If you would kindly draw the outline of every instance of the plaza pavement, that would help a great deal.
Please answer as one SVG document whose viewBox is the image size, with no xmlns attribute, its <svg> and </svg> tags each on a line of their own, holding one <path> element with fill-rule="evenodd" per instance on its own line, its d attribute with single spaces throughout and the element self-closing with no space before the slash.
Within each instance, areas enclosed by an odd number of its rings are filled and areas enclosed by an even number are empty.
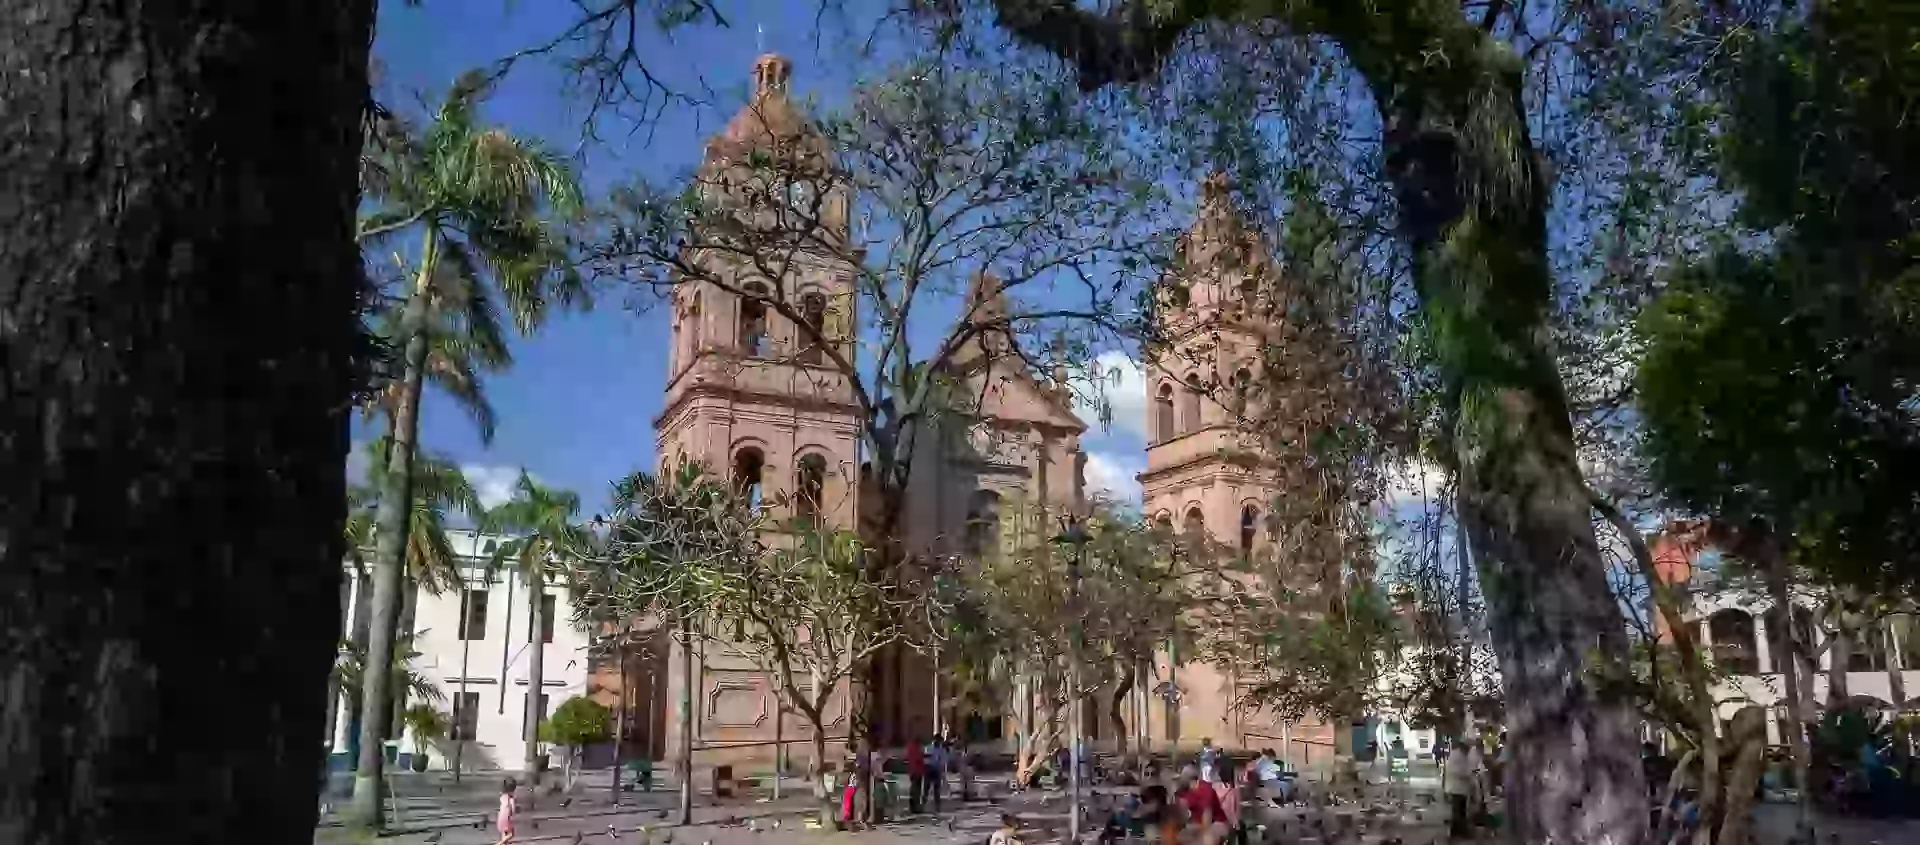
<svg viewBox="0 0 1920 845">
<path fill-rule="evenodd" d="M 522 798 L 521 830 L 515 842 L 602 845 L 798 845 L 809 843 L 982 845 L 996 827 L 1002 810 L 1020 816 L 1025 845 L 1058 845 L 1066 840 L 1067 804 L 1064 793 L 1051 789 L 1007 794 L 1003 783 L 982 778 L 983 799 L 961 805 L 949 799 L 942 814 L 908 817 L 862 832 L 821 831 L 808 825 L 815 806 L 804 779 L 783 780 L 784 799 L 775 803 L 765 795 L 724 800 L 696 795 L 693 826 L 677 826 L 677 793 L 670 789 L 623 793 L 618 807 L 610 801 L 608 772 L 583 774 L 571 795 Z M 1416 763 L 1408 783 L 1387 784 L 1382 772 L 1363 769 L 1360 795 L 1327 800 L 1333 791 L 1315 771 L 1302 776 L 1311 804 L 1273 809 L 1251 803 L 1243 809 L 1252 843 L 1299 845 L 1439 845 L 1446 842 L 1446 807 L 1440 795 L 1437 766 Z M 489 845 L 498 837 L 492 825 L 501 775 L 469 775 L 456 787 L 444 773 L 395 778 L 402 810 L 395 832 L 377 840 L 395 845 Z M 1849 819 L 1820 819 L 1819 845 L 1913 845 L 1920 842 L 1920 823 Z M 1755 845 L 1784 845 L 1790 836 L 1794 814 L 1791 805 L 1764 805 L 1756 810 Z M 1097 835 L 1101 808 L 1132 790 L 1105 786 L 1092 790 L 1082 841 L 1092 842 Z M 328 813 L 316 831 L 315 845 L 333 845 L 355 841 Z M 1496 833 L 1482 831 L 1478 841 L 1502 841 Z M 950 780 L 947 794 L 952 797 L 958 783 Z"/>
</svg>

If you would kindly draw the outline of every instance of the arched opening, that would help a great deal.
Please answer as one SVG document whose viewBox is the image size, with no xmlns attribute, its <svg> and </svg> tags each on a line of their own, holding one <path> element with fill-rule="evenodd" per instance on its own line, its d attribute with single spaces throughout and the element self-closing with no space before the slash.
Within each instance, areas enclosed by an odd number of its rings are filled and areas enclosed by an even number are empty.
<svg viewBox="0 0 1920 845">
<path fill-rule="evenodd" d="M 1198 374 L 1190 374 L 1186 380 L 1186 388 L 1181 394 L 1180 429 L 1182 433 L 1190 433 L 1201 429 L 1201 398 L 1204 388 Z"/>
<path fill-rule="evenodd" d="M 1171 532 L 1173 528 L 1173 523 L 1169 512 L 1163 511 L 1155 516 L 1154 521 L 1155 527 L 1164 531 Z"/>
<path fill-rule="evenodd" d="M 1249 407 L 1249 400 L 1252 384 L 1252 376 L 1249 368 L 1241 367 L 1235 373 L 1233 379 L 1233 402 L 1234 410 L 1237 415 L 1244 415 Z"/>
<path fill-rule="evenodd" d="M 1153 435 L 1155 440 L 1169 440 L 1178 434 L 1175 418 L 1174 389 L 1172 384 L 1162 383 L 1155 397 Z"/>
<path fill-rule="evenodd" d="M 822 293 L 810 292 L 801 297 L 801 311 L 805 326 L 799 339 L 803 350 L 800 357 L 803 363 L 812 364 L 821 364 L 825 361 L 824 348 L 815 338 L 824 336 L 824 324 L 826 309 L 826 298 Z"/>
<path fill-rule="evenodd" d="M 981 490 L 973 493 L 969 500 L 964 540 L 966 553 L 976 557 L 998 547 L 999 537 L 1001 496 L 993 491 Z"/>
<path fill-rule="evenodd" d="M 1239 531 L 1239 548 L 1242 556 L 1250 556 L 1253 549 L 1259 517 L 1258 509 L 1252 503 L 1244 506 L 1241 513 Z"/>
<path fill-rule="evenodd" d="M 766 354 L 768 345 L 767 322 L 766 287 L 756 281 L 743 287 L 745 294 L 739 304 L 739 316 L 738 335 L 741 354 L 751 357 L 760 357 Z"/>
<path fill-rule="evenodd" d="M 733 461 L 733 484 L 736 495 L 752 509 L 758 511 L 761 499 L 763 475 L 765 463 L 763 454 L 758 448 L 746 447 L 736 452 Z"/>
<path fill-rule="evenodd" d="M 796 487 L 795 512 L 797 517 L 810 523 L 817 523 L 823 510 L 824 490 L 826 474 L 826 462 L 824 457 L 814 452 L 801 457 L 796 470 Z"/>
<path fill-rule="evenodd" d="M 1203 515 L 1199 507 L 1193 507 L 1186 513 L 1183 523 L 1183 531 L 1188 534 L 1198 536 L 1204 536 L 1206 529 Z"/>
<path fill-rule="evenodd" d="M 1755 674 L 1759 671 L 1755 643 L 1755 627 L 1753 617 L 1745 611 L 1734 609 L 1724 609 L 1711 615 L 1708 620 L 1709 635 L 1711 639 L 1714 658 L 1719 667 L 1734 674 Z"/>
</svg>

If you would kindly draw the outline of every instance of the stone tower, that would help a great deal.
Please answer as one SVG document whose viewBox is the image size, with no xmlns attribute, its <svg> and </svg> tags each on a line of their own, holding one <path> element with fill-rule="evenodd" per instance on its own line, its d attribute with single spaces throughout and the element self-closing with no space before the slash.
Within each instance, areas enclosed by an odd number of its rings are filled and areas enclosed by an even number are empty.
<svg viewBox="0 0 1920 845">
<path fill-rule="evenodd" d="M 667 468 L 684 458 L 704 463 L 710 473 L 723 473 L 746 495 L 770 502 L 782 492 L 787 504 L 771 515 L 777 522 L 809 517 L 826 527 L 853 528 L 857 506 L 860 417 L 851 383 L 833 359 L 852 360 L 855 268 L 846 260 L 847 198 L 841 182 L 824 166 L 823 141 L 787 96 L 791 65 L 783 56 L 765 55 L 754 62 L 751 99 L 708 144 L 693 186 L 710 218 L 688 238 L 687 265 L 671 298 L 674 315 L 663 409 L 655 420 L 658 459 Z M 683 668 L 682 645 L 656 634 L 649 685 L 664 681 L 662 693 L 641 691 L 659 736 L 679 736 L 678 699 L 684 684 L 694 686 L 693 730 L 697 744 L 726 748 L 700 754 L 700 765 L 771 757 L 765 742 L 774 737 L 778 700 L 772 682 L 745 660 L 696 643 L 691 680 Z M 805 733 L 788 722 L 784 738 L 802 747 Z M 846 731 L 845 713 L 829 719 L 830 730 Z M 678 756 L 676 742 L 661 749 L 669 760 Z"/>
<path fill-rule="evenodd" d="M 846 235 L 847 199 L 818 153 L 821 140 L 788 98 L 789 61 L 769 54 L 755 61 L 752 98 L 707 145 L 695 182 L 705 207 L 726 208 L 731 220 L 693 236 L 687 262 L 697 267 L 676 289 L 668 381 L 663 409 L 655 421 L 658 455 L 665 466 L 684 458 L 704 462 L 712 473 L 724 472 L 751 495 L 786 492 L 792 515 L 815 515 L 831 526 L 852 527 L 860 418 L 848 379 L 832 362 L 833 355 L 852 356 L 854 270 L 838 247 Z M 798 250 L 757 249 L 790 229 Z"/>
<path fill-rule="evenodd" d="M 1203 534 L 1232 553 L 1250 554 L 1269 542 L 1267 516 L 1279 488 L 1279 477 L 1257 439 L 1243 425 L 1258 399 L 1251 393 L 1263 355 L 1266 297 L 1275 294 L 1280 269 L 1264 239 L 1233 208 L 1229 182 L 1216 173 L 1202 183 L 1198 219 L 1179 241 L 1175 267 L 1161 300 L 1162 345 L 1150 350 L 1146 362 L 1148 448 L 1146 470 L 1140 474 L 1145 515 L 1180 532 Z M 1212 737 L 1216 744 L 1252 749 L 1274 747 L 1296 765 L 1331 745 L 1331 728 L 1321 724 L 1285 724 L 1262 712 L 1237 705 L 1246 682 L 1226 669 L 1177 654 L 1161 654 L 1156 668 L 1164 689 L 1178 690 L 1179 697 L 1155 696 L 1148 703 L 1153 738 L 1184 747 Z"/>
</svg>

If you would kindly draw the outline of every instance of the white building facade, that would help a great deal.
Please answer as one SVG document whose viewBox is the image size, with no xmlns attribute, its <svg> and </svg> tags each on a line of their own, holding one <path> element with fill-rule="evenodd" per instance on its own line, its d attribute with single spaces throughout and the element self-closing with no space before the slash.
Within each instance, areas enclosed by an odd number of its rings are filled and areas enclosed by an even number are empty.
<svg viewBox="0 0 1920 845">
<path fill-rule="evenodd" d="M 571 596 L 563 585 L 548 583 L 539 593 L 543 602 L 541 698 L 532 697 L 527 672 L 534 637 L 530 637 L 530 603 L 535 593 L 519 575 L 503 570 L 488 580 L 485 564 L 490 543 L 506 539 L 467 531 L 450 531 L 450 542 L 460 558 L 466 589 L 433 595 L 421 589 L 412 597 L 413 671 L 445 696 L 433 705 L 447 715 L 450 737 L 428 742 L 428 769 L 451 770 L 457 752 L 463 772 L 516 771 L 524 770 L 524 724 L 528 706 L 540 707 L 544 718 L 569 697 L 588 695 L 590 636 L 572 624 Z M 335 768 L 349 768 L 356 703 L 343 700 L 335 706 L 331 744 Z M 364 613 L 370 585 L 349 573 L 343 600 L 344 631 L 352 631 L 356 612 Z M 417 745 L 409 730 L 400 737 L 389 758 L 397 769 L 409 768 Z"/>
</svg>

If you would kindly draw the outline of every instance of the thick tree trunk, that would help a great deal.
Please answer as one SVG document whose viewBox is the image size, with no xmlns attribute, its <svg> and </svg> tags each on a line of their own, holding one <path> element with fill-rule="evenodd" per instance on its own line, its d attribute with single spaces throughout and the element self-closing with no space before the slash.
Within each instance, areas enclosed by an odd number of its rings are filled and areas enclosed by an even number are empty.
<svg viewBox="0 0 1920 845">
<path fill-rule="evenodd" d="M 163 830 L 202 842 L 296 842 L 312 838 L 327 673 L 338 646 L 347 409 L 353 387 L 362 269 L 352 242 L 371 2 L 134 4 L 78 0 L 36 0 L 0 5 L 0 479 L 0 619 L 6 633 L 0 671 L 0 840 L 11 842 L 149 843 Z"/>
<path fill-rule="evenodd" d="M 371 568 L 373 587 L 367 657 L 363 671 L 358 757 L 352 797 L 345 822 L 355 828 L 376 829 L 382 825 L 381 783 L 384 764 L 383 742 L 389 721 L 371 715 L 386 713 L 393 684 L 391 655 L 395 645 L 403 587 L 406 541 L 409 527 L 413 460 L 428 344 L 423 327 L 428 306 L 426 287 L 434 263 L 435 239 L 430 233 L 423 241 L 422 260 L 414 290 L 403 310 L 402 331 L 409 339 L 404 348 L 403 381 L 399 405 L 391 416 L 391 433 L 376 513 L 377 534 Z"/>
<path fill-rule="evenodd" d="M 1765 711 L 1758 706 L 1747 706 L 1734 715 L 1728 737 L 1732 760 L 1725 783 L 1724 809 L 1717 837 L 1713 841 L 1722 845 L 1743 845 L 1749 841 L 1750 818 L 1756 790 L 1764 768 L 1766 744 Z"/>
<path fill-rule="evenodd" d="M 1134 665 L 1130 660 L 1121 664 L 1121 676 L 1109 703 L 1109 715 L 1117 745 L 1117 752 L 1123 757 L 1129 753 L 1129 738 L 1126 721 L 1123 714 L 1123 706 L 1134 688 Z"/>
<path fill-rule="evenodd" d="M 536 788 L 541 780 L 539 764 L 543 757 L 540 752 L 539 726 L 544 714 L 540 703 L 544 688 L 544 627 L 543 616 L 544 576 L 537 572 L 528 573 L 529 627 L 527 700 L 524 715 L 523 728 L 525 735 L 524 764 L 528 784 Z"/>
</svg>

